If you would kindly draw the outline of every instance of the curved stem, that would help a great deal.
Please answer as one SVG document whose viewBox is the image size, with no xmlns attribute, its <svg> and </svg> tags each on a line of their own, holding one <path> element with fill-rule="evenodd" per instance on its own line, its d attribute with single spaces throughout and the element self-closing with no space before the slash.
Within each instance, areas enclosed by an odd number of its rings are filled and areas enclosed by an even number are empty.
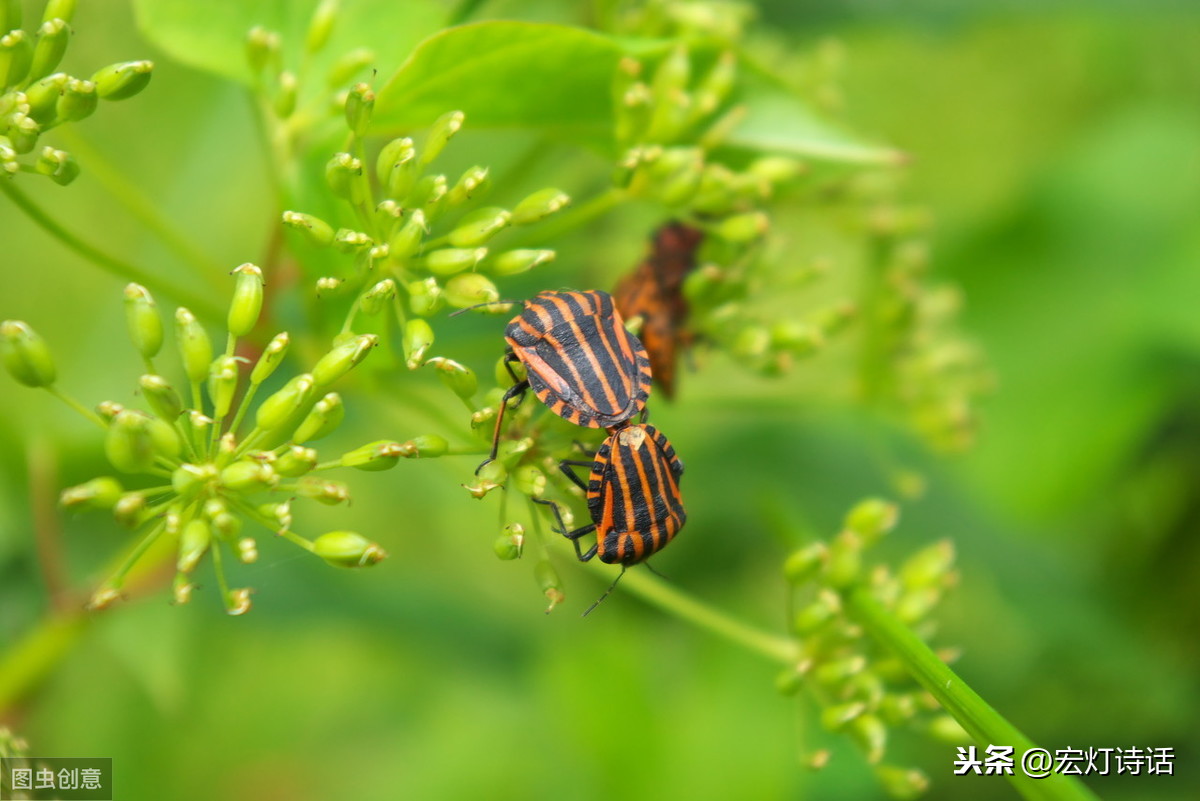
<svg viewBox="0 0 1200 801">
<path fill-rule="evenodd" d="M 161 240 L 168 249 L 172 252 L 198 276 L 215 287 L 217 278 L 222 274 L 221 266 L 205 254 L 161 211 L 161 207 L 143 194 L 137 186 L 126 179 L 122 173 L 116 169 L 72 127 L 64 128 L 61 135 L 71 151 L 87 164 L 88 171 L 133 217 L 141 222 Z"/>
<path fill-rule="evenodd" d="M 902 662 L 908 671 L 963 727 L 980 746 L 999 745 L 1012 746 L 1016 755 L 1036 746 L 1028 738 L 987 703 L 956 674 L 915 634 L 874 599 L 867 588 L 858 586 L 844 593 L 843 598 L 849 613 L 860 623 L 871 637 L 894 653 Z M 1095 801 L 1096 797 L 1090 790 L 1072 776 L 1053 773 L 1042 779 L 1033 779 L 1018 769 L 1007 777 L 1022 796 L 1031 801 Z"/>
<path fill-rule="evenodd" d="M 183 304 L 205 319 L 216 320 L 222 319 L 224 313 L 218 305 L 183 288 L 174 286 L 130 263 L 113 256 L 86 242 L 66 229 L 55 219 L 35 203 L 10 180 L 0 180 L 0 189 L 19 208 L 45 231 L 64 245 L 102 269 L 124 280 L 136 282 Z"/>
</svg>

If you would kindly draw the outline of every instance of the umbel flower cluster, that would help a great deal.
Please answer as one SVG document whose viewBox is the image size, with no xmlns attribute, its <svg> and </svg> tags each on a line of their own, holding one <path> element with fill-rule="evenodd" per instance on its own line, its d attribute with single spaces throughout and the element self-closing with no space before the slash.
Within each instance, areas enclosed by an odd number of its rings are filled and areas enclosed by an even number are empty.
<svg viewBox="0 0 1200 801">
<path fill-rule="evenodd" d="M 935 697 L 918 686 L 902 662 L 865 633 L 859 614 L 865 604 L 881 610 L 876 619 L 886 617 L 928 639 L 936 628 L 930 617 L 946 591 L 957 583 L 952 543 L 941 540 L 914 553 L 895 570 L 883 563 L 870 568 L 865 565 L 865 553 L 897 524 L 900 512 L 894 504 L 872 497 L 859 502 L 846 516 L 840 531 L 830 540 L 813 540 L 794 551 L 784 563 L 784 573 L 791 586 L 791 628 L 797 643 L 796 663 L 778 676 L 777 686 L 785 695 L 805 690 L 820 709 L 820 723 L 825 730 L 848 735 L 872 766 L 885 790 L 894 798 L 915 798 L 928 787 L 928 779 L 919 770 L 885 762 L 891 730 L 905 728 L 950 743 L 968 743 L 969 738 L 957 720 L 944 712 Z M 818 748 L 808 756 L 810 767 L 821 768 L 830 757 L 830 751 Z M 949 662 L 956 654 L 943 650 L 937 657 Z"/>
<path fill-rule="evenodd" d="M 153 68 L 152 61 L 142 60 L 116 63 L 102 68 L 86 79 L 56 70 L 66 53 L 72 33 L 71 24 L 77 0 L 48 0 L 41 21 L 28 31 L 23 28 L 22 2 L 0 1 L 0 178 L 9 178 L 22 171 L 45 175 L 59 185 L 70 184 L 79 175 L 79 166 L 68 152 L 49 146 L 37 147 L 41 136 L 57 126 L 82 120 L 96 112 L 100 100 L 115 101 L 133 97 L 149 83 Z"/>
<path fill-rule="evenodd" d="M 163 320 L 152 297 L 141 285 L 129 284 L 124 291 L 129 334 L 146 370 L 137 383 L 143 409 L 106 400 L 90 411 L 59 389 L 56 365 L 44 340 L 23 321 L 0 322 L 4 366 L 19 383 L 48 390 L 105 429 L 105 455 L 122 477 L 100 476 L 61 493 L 64 507 L 108 510 L 120 523 L 144 533 L 116 571 L 93 593 L 89 606 L 97 610 L 117 601 L 132 570 L 142 561 L 175 549 L 174 598 L 186 604 L 196 586 L 193 577 L 204 556 L 210 555 L 221 597 L 229 614 L 242 614 L 251 607 L 250 588 L 230 588 L 222 562 L 229 557 L 248 564 L 258 559 L 257 537 L 264 531 L 289 541 L 336 566 L 353 567 L 373 565 L 385 557 L 383 549 L 355 531 L 331 531 L 311 540 L 295 532 L 293 506 L 309 502 L 336 505 L 349 501 L 348 485 L 324 477 L 325 471 L 346 467 L 372 471 L 389 469 L 401 459 L 444 455 L 448 443 L 439 436 L 424 436 L 405 442 L 377 440 L 324 461 L 312 444 L 336 430 L 345 413 L 341 397 L 330 388 L 374 349 L 378 339 L 372 334 L 342 336 L 310 370 L 280 381 L 279 371 L 290 346 L 287 332 L 278 333 L 252 362 L 238 354 L 238 341 L 256 326 L 263 301 L 263 278 L 258 267 L 245 263 L 233 271 L 237 285 L 228 311 L 226 349 L 217 354 L 207 331 L 186 307 L 175 310 L 174 339 L 184 381 L 179 385 L 158 370 L 166 337 Z M 153 486 L 126 486 L 150 479 Z M 259 399 L 266 385 L 278 387 Z"/>
</svg>

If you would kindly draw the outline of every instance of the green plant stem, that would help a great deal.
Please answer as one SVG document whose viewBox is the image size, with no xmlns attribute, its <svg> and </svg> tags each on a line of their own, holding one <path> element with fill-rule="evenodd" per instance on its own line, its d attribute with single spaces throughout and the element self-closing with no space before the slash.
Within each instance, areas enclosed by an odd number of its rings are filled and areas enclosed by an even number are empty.
<svg viewBox="0 0 1200 801">
<path fill-rule="evenodd" d="M 74 610 L 48 616 L 5 653 L 0 665 L 0 715 L 18 701 L 62 660 L 86 626 L 86 619 L 81 611 Z"/>
<path fill-rule="evenodd" d="M 81 403 L 52 385 L 45 388 L 49 393 L 104 430 L 108 427 L 104 420 L 98 414 L 82 405 Z"/>
<path fill-rule="evenodd" d="M 10 180 L 0 180 L 0 189 L 19 208 L 45 231 L 65 246 L 107 272 L 122 279 L 139 283 L 190 308 L 198 315 L 209 320 L 220 320 L 224 313 L 218 305 L 186 289 L 172 285 L 134 265 L 104 252 L 70 232 L 35 203 Z"/>
<path fill-rule="evenodd" d="M 908 671 L 963 727 L 980 746 L 995 745 L 1013 746 L 1017 758 L 1035 745 L 1029 739 L 988 704 L 940 659 L 924 642 L 873 598 L 868 588 L 857 586 L 844 593 L 843 599 L 850 615 L 862 624 L 868 635 L 891 651 L 905 666 Z M 1007 777 L 1022 796 L 1031 801 L 1096 801 L 1096 796 L 1075 777 L 1053 773 L 1041 780 L 1026 776 L 1018 767 Z"/>
<path fill-rule="evenodd" d="M 752 627 L 688 595 L 647 572 L 629 570 L 622 579 L 620 586 L 632 592 L 653 605 L 677 617 L 769 659 L 791 666 L 798 659 L 798 648 L 791 640 Z M 592 560 L 585 566 L 596 574 L 612 578 L 612 566 Z"/>
<path fill-rule="evenodd" d="M 96 178 L 104 189 L 118 201 L 133 217 L 141 222 L 152 232 L 196 275 L 216 287 L 216 281 L 223 271 L 219 264 L 205 255 L 193 242 L 162 213 L 160 205 L 150 200 L 144 194 L 70 126 L 62 129 L 61 134 L 70 151 L 86 163 L 88 173 Z"/>
</svg>

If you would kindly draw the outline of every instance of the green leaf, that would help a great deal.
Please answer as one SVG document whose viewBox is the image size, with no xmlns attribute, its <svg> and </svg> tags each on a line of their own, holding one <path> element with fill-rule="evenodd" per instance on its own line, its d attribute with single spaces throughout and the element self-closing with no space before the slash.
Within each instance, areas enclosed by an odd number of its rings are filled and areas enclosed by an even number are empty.
<svg viewBox="0 0 1200 801">
<path fill-rule="evenodd" d="M 908 158 L 903 152 L 887 147 L 875 145 L 823 117 L 800 98 L 780 87 L 768 86 L 752 79 L 747 81 L 742 94 L 746 114 L 725 140 L 725 145 L 766 153 L 793 155 L 813 160 L 866 165 L 895 165 L 904 163 Z"/>
<path fill-rule="evenodd" d="M 178 62 L 243 83 L 250 83 L 251 76 L 246 57 L 245 40 L 247 32 L 257 24 L 283 35 L 283 68 L 295 70 L 300 66 L 308 25 L 317 0 L 133 0 L 139 30 L 150 40 Z M 318 76 L 320 85 L 332 61 L 354 48 L 365 47 L 376 52 L 379 74 L 389 74 L 421 39 L 440 28 L 447 16 L 447 4 L 432 0 L 344 0 L 335 22 L 330 41 L 307 68 L 307 76 Z"/>
<path fill-rule="evenodd" d="M 378 93 L 372 125 L 377 130 L 405 129 L 427 125 L 451 108 L 465 111 L 468 126 L 540 128 L 579 133 L 607 132 L 613 124 L 612 84 L 621 49 L 610 39 L 584 30 L 562 25 L 503 21 L 492 21 L 451 28 L 424 40 Z"/>
</svg>

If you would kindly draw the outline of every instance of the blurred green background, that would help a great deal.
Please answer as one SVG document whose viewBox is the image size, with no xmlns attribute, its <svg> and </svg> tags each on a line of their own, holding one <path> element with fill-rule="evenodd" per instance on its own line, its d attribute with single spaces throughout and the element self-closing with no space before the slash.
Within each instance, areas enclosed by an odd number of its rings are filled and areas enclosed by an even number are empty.
<svg viewBox="0 0 1200 801">
<path fill-rule="evenodd" d="M 957 458 L 932 457 L 901 433 L 884 430 L 906 465 L 927 477 L 928 492 L 909 503 L 885 553 L 904 554 L 939 536 L 955 540 L 963 581 L 941 608 L 937 642 L 962 647 L 956 670 L 1018 727 L 1043 747 L 1175 747 L 1177 776 L 1112 776 L 1088 782 L 1106 799 L 1184 799 L 1198 796 L 1200 686 L 1200 312 L 1200 15 L 1191 3 L 773 2 L 761 5 L 758 28 L 786 50 L 805 50 L 834 38 L 844 50 L 844 116 L 857 127 L 912 153 L 904 193 L 934 213 L 933 270 L 965 290 L 964 326 L 988 353 L 998 378 L 975 450 Z M 228 619 L 209 593 L 178 609 L 156 594 L 105 614 L 9 720 L 41 756 L 113 756 L 119 797 L 187 799 L 597 798 L 881 798 L 881 792 L 849 743 L 816 738 L 810 706 L 774 692 L 775 667 L 618 592 L 585 621 L 576 615 L 605 585 L 564 563 L 569 606 L 547 617 L 528 570 L 493 557 L 495 510 L 462 494 L 474 460 L 462 457 L 354 477 L 355 504 L 326 518 L 376 537 L 393 556 L 368 573 L 342 572 L 268 541 L 246 580 L 257 589 L 253 614 Z M 688 530 L 655 564 L 683 589 L 769 629 L 783 630 L 786 606 L 778 569 L 788 547 L 764 525 L 764 507 L 784 501 L 814 530 L 827 535 L 859 496 L 894 492 L 866 434 L 883 424 L 813 398 L 811 372 L 768 383 L 715 358 L 684 380 L 678 403 L 654 411 L 687 463 Z M 150 91 L 88 122 L 85 138 L 229 266 L 259 257 L 273 216 L 249 108 L 238 88 L 176 65 L 138 37 L 129 8 L 115 2 L 81 3 L 67 69 L 145 56 L 159 63 Z M 34 229 L 10 204 L 0 203 L 4 280 L 0 317 L 28 319 L 55 347 L 66 386 L 84 399 L 124 398 L 138 368 L 123 341 L 120 286 Z M 0 650 L 32 626 L 48 603 L 34 548 L 31 500 L 104 471 L 100 442 L 74 415 L 3 378 L 0 426 Z M 82 159 L 85 173 L 69 191 L 28 181 L 31 193 L 92 239 L 147 265 L 165 260 L 149 236 L 112 205 Z M 561 244 L 558 269 L 606 286 L 636 261 L 642 239 L 598 240 L 609 230 L 638 230 L 625 219 Z M 894 752 L 932 777 L 931 799 L 1015 797 L 1003 780 L 951 777 L 952 746 L 897 736 Z M 123 534 L 98 516 L 66 516 L 61 541 L 71 580 L 84 586 Z M 355 399 L 347 445 L 384 426 L 407 438 L 423 427 L 367 399 Z M 563 19 L 557 4 L 484 3 L 481 15 Z M 506 142 L 466 132 L 465 152 L 502 160 Z M 799 766 L 809 748 L 833 742 L 833 760 L 816 774 Z M 487 349 L 463 334 L 463 351 L 489 365 Z M 55 482 L 49 490 L 31 482 L 31 463 Z"/>
</svg>

